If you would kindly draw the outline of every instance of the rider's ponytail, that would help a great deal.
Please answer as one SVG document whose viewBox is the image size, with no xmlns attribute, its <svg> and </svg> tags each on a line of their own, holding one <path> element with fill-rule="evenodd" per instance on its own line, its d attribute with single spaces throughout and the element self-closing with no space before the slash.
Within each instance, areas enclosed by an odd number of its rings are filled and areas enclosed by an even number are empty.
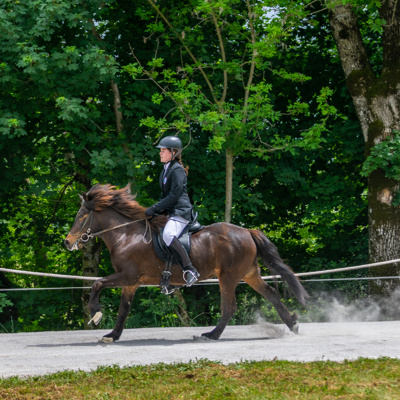
<svg viewBox="0 0 400 400">
<path fill-rule="evenodd" d="M 188 174 L 189 166 L 184 166 L 182 162 L 181 154 L 178 154 L 178 155 L 173 158 L 183 167 L 183 168 L 186 174 L 187 176 Z"/>
</svg>

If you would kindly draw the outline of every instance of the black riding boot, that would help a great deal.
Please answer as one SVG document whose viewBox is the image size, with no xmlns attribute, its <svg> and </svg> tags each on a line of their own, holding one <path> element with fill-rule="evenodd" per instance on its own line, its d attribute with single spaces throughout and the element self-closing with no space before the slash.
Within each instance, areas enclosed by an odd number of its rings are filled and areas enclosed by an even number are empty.
<svg viewBox="0 0 400 400">
<path fill-rule="evenodd" d="M 198 279 L 200 275 L 195 267 L 193 266 L 186 250 L 180 242 L 175 236 L 173 240 L 170 245 L 170 246 L 180 257 L 182 261 L 183 269 L 184 273 L 183 275 L 186 282 L 186 286 L 189 287 L 193 285 Z"/>
</svg>

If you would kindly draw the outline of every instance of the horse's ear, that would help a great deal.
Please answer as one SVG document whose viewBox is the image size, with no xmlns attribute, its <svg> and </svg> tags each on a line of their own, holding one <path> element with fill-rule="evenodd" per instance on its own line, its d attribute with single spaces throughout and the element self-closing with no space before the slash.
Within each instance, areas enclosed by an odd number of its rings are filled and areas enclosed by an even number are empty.
<svg viewBox="0 0 400 400">
<path fill-rule="evenodd" d="M 83 201 L 87 201 L 87 194 L 83 191 L 82 191 L 80 196 L 79 194 L 79 196 L 82 202 Z"/>
<path fill-rule="evenodd" d="M 130 182 L 126 185 L 125 189 L 127 194 L 131 194 L 131 182 Z"/>
</svg>

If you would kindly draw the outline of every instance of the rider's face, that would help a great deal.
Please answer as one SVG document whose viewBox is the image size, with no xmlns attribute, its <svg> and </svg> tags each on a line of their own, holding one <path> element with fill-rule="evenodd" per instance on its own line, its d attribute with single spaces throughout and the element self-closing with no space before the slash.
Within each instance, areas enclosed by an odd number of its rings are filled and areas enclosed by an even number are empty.
<svg viewBox="0 0 400 400">
<path fill-rule="evenodd" d="M 171 161 L 172 155 L 171 151 L 169 149 L 165 148 L 161 148 L 160 151 L 160 161 L 163 163 L 167 163 Z"/>
</svg>

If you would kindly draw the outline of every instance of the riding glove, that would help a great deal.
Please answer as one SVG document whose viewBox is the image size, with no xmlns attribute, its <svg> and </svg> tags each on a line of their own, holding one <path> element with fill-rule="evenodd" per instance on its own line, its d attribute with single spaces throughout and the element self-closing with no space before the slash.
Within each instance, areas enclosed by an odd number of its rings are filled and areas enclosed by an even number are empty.
<svg viewBox="0 0 400 400">
<path fill-rule="evenodd" d="M 146 216 L 149 216 L 150 217 L 155 215 L 156 214 L 156 210 L 154 206 L 150 206 L 152 207 L 146 209 L 145 212 Z"/>
</svg>

